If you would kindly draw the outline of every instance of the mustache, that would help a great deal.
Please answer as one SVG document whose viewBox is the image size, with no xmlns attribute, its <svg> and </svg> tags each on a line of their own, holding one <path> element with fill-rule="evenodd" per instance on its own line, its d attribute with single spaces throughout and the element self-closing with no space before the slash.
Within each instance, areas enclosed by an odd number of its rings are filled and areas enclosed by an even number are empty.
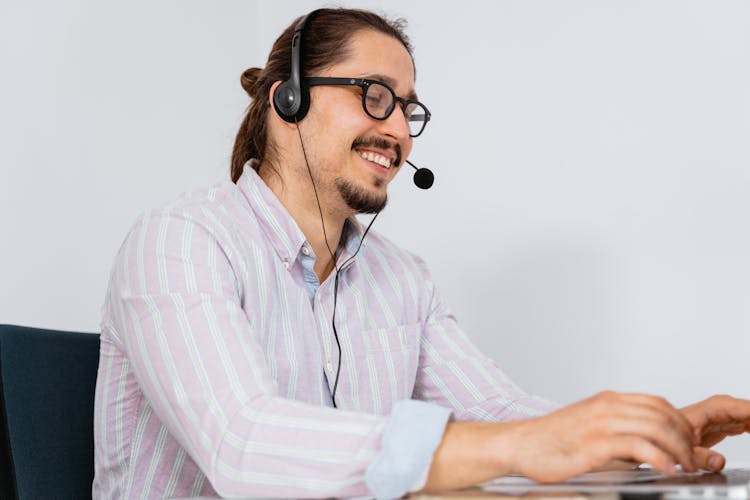
<svg viewBox="0 0 750 500">
<path fill-rule="evenodd" d="M 363 137 L 355 139 L 352 145 L 352 149 L 355 149 L 359 147 L 370 147 L 388 150 L 393 150 L 396 154 L 396 158 L 394 164 L 397 167 L 401 165 L 402 161 L 402 157 L 400 145 L 389 141 L 381 137 L 373 137 L 369 138 Z"/>
</svg>

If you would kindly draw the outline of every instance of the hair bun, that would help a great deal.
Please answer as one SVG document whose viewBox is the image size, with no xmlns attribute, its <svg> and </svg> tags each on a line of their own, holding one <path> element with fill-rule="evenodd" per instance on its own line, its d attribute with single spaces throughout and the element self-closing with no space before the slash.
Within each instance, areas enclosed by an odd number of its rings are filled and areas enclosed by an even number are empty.
<svg viewBox="0 0 750 500">
<path fill-rule="evenodd" d="M 257 91 L 256 85 L 261 76 L 263 69 L 253 67 L 248 69 L 243 72 L 240 79 L 242 87 L 248 94 L 251 98 L 254 97 Z"/>
</svg>

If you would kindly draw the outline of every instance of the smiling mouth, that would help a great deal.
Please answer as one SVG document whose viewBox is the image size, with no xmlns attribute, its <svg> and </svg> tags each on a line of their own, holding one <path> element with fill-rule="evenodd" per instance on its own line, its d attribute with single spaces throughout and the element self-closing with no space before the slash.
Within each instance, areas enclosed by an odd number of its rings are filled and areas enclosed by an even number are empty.
<svg viewBox="0 0 750 500">
<path fill-rule="evenodd" d="M 352 149 L 365 160 L 370 161 L 380 166 L 389 170 L 393 167 L 400 167 L 402 159 L 400 144 L 389 141 L 381 137 L 373 136 L 375 137 L 360 137 L 354 140 L 352 145 Z"/>
<path fill-rule="evenodd" d="M 391 160 L 382 155 L 368 151 L 363 151 L 357 150 L 357 154 L 364 159 L 377 164 L 389 170 L 392 164 Z"/>
</svg>

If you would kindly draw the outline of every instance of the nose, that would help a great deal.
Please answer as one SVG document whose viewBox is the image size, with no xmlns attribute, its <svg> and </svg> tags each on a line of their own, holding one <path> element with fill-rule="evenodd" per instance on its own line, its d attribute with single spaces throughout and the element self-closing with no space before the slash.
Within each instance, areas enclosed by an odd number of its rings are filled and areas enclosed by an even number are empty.
<svg viewBox="0 0 750 500">
<path fill-rule="evenodd" d="M 396 101 L 394 108 L 390 116 L 384 120 L 380 121 L 380 128 L 382 133 L 391 137 L 403 145 L 403 141 L 411 141 L 409 126 L 403 111 L 403 103 Z"/>
</svg>

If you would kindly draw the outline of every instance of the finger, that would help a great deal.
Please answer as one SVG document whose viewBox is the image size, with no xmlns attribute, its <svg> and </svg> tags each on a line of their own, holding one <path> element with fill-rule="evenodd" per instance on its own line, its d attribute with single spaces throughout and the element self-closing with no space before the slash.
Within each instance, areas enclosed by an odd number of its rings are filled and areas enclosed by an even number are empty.
<svg viewBox="0 0 750 500">
<path fill-rule="evenodd" d="M 691 423 L 682 412 L 669 403 L 666 399 L 661 397 L 641 394 L 632 394 L 630 400 L 636 404 L 640 404 L 667 414 L 674 425 L 677 426 L 687 439 L 695 445 L 699 444 L 699 436 L 695 434 L 695 429 Z"/>
<path fill-rule="evenodd" d="M 668 476 L 675 474 L 676 470 L 676 466 L 675 462 L 668 454 L 648 440 L 637 436 L 618 436 L 601 442 L 602 446 L 605 447 L 604 452 L 609 457 L 649 464 L 650 466 Z"/>
<path fill-rule="evenodd" d="M 694 451 L 697 466 L 701 469 L 715 472 L 719 472 L 724 468 L 726 461 L 725 457 L 719 453 L 704 447 L 696 447 Z"/>
<path fill-rule="evenodd" d="M 725 422 L 732 421 L 741 421 L 746 423 L 750 423 L 750 400 L 734 398 L 726 395 L 717 395 L 709 398 L 702 403 L 705 405 L 705 411 L 713 421 L 720 419 Z"/>
<path fill-rule="evenodd" d="M 705 436 L 706 435 L 714 433 L 719 433 L 727 435 L 736 435 L 744 433 L 747 429 L 747 425 L 741 422 L 730 422 L 728 423 L 712 424 L 705 427 L 704 432 Z"/>
<path fill-rule="evenodd" d="M 661 426 L 664 430 L 663 432 L 669 432 L 676 436 L 680 440 L 685 442 L 685 446 L 690 447 L 697 444 L 694 434 L 689 426 L 684 425 L 685 423 L 680 419 L 668 408 L 639 403 L 632 403 L 621 410 L 621 415 L 627 418 L 645 420 Z"/>
<path fill-rule="evenodd" d="M 618 471 L 630 469 L 637 469 L 641 463 L 633 461 L 618 459 L 613 459 L 599 466 L 597 466 L 591 470 L 592 472 L 603 471 Z"/>
<path fill-rule="evenodd" d="M 693 434 L 687 421 L 663 398 L 638 394 L 620 394 L 606 391 L 595 396 L 592 409 L 600 417 L 594 420 L 607 437 L 619 434 L 633 436 L 646 439 L 670 456 L 671 460 L 682 465 L 685 470 L 692 471 L 696 470 L 693 457 Z"/>
<path fill-rule="evenodd" d="M 699 446 L 709 448 L 719 443 L 726 437 L 742 434 L 749 431 L 750 429 L 746 424 L 734 422 L 736 423 L 720 424 L 713 424 L 705 428 L 704 428 Z"/>
<path fill-rule="evenodd" d="M 696 470 L 693 456 L 694 436 L 687 421 L 667 402 L 660 397 L 637 395 L 625 395 L 616 414 L 623 420 L 613 420 L 612 425 L 615 432 L 638 435 L 647 438 L 664 451 L 670 454 L 676 462 L 680 463 L 684 469 L 691 472 Z"/>
<path fill-rule="evenodd" d="M 750 424 L 750 400 L 734 398 L 730 396 L 722 395 L 716 395 L 700 402 L 689 406 L 683 409 L 682 412 L 693 424 L 696 428 L 701 429 L 705 426 L 710 424 L 736 422 L 742 422 L 746 424 Z"/>
<path fill-rule="evenodd" d="M 669 424 L 669 420 L 665 415 L 654 410 L 641 408 L 639 416 L 623 416 L 610 422 L 610 432 L 616 435 L 635 437 L 646 440 L 669 456 L 673 462 L 681 464 L 684 469 L 690 472 L 696 471 L 696 467 L 693 455 L 693 444 L 679 431 Z"/>
<path fill-rule="evenodd" d="M 632 393 L 624 394 L 607 391 L 594 395 L 593 402 L 603 415 L 620 415 L 633 418 L 656 418 L 660 419 L 667 418 L 670 426 L 683 435 L 685 440 L 694 444 L 698 444 L 691 424 L 683 414 L 663 398 L 644 394 L 636 394 Z"/>
</svg>

